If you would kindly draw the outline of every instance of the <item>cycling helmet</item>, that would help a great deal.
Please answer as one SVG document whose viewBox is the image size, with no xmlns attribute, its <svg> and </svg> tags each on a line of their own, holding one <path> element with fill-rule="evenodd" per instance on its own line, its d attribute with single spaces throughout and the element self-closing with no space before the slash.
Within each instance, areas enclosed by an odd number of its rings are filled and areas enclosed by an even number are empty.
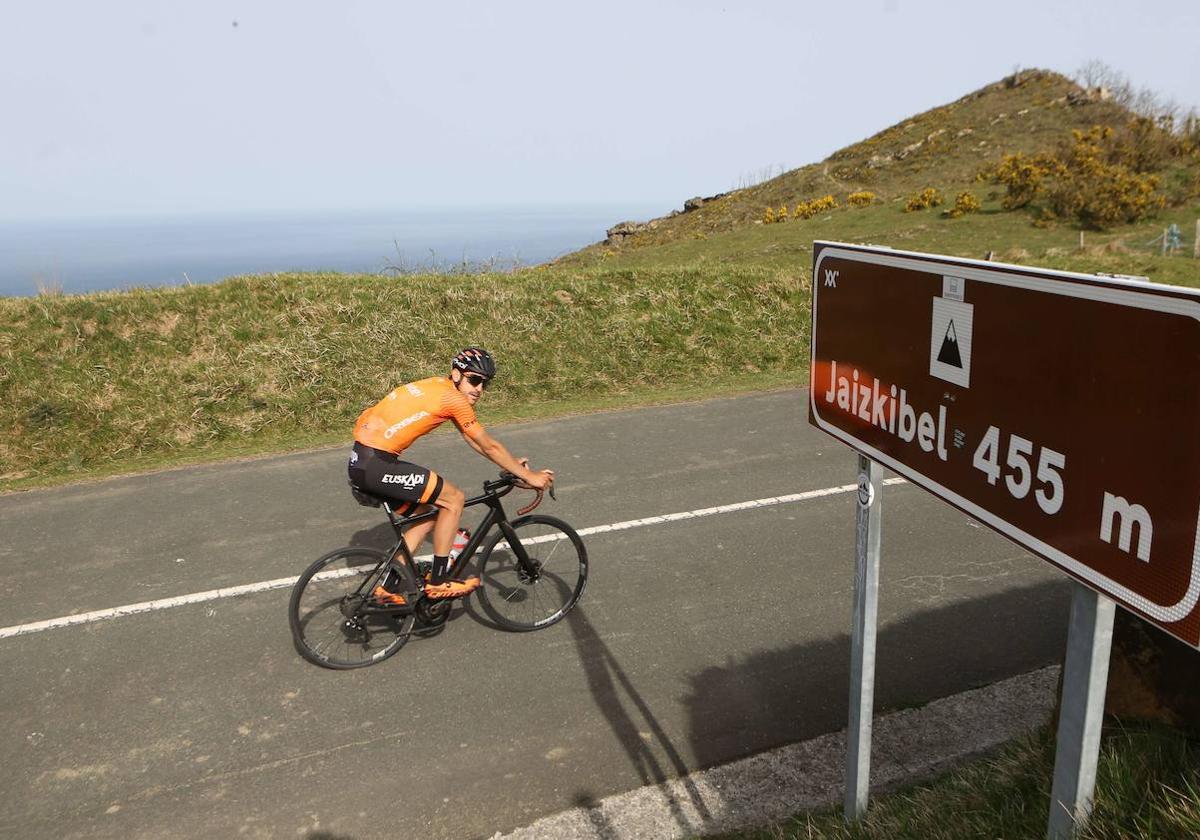
<svg viewBox="0 0 1200 840">
<path fill-rule="evenodd" d="M 487 351 L 479 347 L 469 347 L 460 351 L 452 360 L 452 367 L 464 372 L 471 372 L 479 374 L 490 380 L 496 375 L 496 366 L 492 357 Z"/>
</svg>

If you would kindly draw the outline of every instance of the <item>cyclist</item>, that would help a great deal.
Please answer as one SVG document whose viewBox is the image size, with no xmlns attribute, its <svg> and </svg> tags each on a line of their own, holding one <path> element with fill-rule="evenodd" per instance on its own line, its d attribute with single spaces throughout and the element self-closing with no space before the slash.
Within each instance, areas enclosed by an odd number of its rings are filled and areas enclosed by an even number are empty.
<svg viewBox="0 0 1200 840">
<path fill-rule="evenodd" d="M 449 556 L 464 506 L 465 493 L 433 470 L 401 459 L 400 454 L 421 437 L 451 419 L 472 449 L 537 489 L 545 488 L 553 481 L 553 470 L 530 470 L 527 458 L 516 459 L 477 422 L 474 407 L 497 371 L 490 353 L 479 347 L 466 347 L 452 359 L 449 375 L 432 377 L 401 385 L 360 415 L 354 427 L 354 443 L 347 468 L 352 485 L 394 503 L 395 512 L 402 517 L 435 505 L 439 510 L 436 519 L 408 528 L 404 540 L 413 554 L 432 529 L 434 557 L 433 566 L 423 591 L 433 599 L 454 598 L 467 595 L 480 584 L 477 575 L 460 581 L 448 579 Z M 403 604 L 404 596 L 389 591 L 391 580 L 377 587 L 373 596 L 384 603 Z"/>
</svg>

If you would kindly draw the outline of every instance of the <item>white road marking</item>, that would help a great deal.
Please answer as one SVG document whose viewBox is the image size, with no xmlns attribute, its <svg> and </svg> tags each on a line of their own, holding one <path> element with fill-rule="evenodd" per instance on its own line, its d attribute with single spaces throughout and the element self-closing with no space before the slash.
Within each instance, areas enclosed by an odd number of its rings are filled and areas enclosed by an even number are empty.
<svg viewBox="0 0 1200 840">
<path fill-rule="evenodd" d="M 224 599 L 289 587 L 298 579 L 299 575 L 149 601 L 29 623 L 0 628 L 0 639 L 21 636 L 48 630 L 101 621 L 109 619 Z M 816 499 L 856 491 L 857 484 L 839 486 L 695 510 L 662 515 L 579 529 L 580 536 L 586 536 L 747 510 Z M 322 579 L 344 576 L 355 573 L 353 568 L 320 574 Z M 884 480 L 884 485 L 905 484 L 903 477 Z M 537 538 L 538 542 L 560 537 L 552 536 Z"/>
</svg>

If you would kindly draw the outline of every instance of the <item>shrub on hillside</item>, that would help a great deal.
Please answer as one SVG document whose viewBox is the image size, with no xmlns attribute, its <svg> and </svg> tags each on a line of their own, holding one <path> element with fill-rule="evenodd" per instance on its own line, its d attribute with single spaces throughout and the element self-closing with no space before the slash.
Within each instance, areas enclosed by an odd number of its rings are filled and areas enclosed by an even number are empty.
<svg viewBox="0 0 1200 840">
<path fill-rule="evenodd" d="M 1111 129 L 1096 127 L 1086 133 L 1077 130 L 1073 132 L 1074 142 L 1066 153 L 1062 171 L 1047 191 L 1047 207 L 1057 218 L 1075 218 L 1087 228 L 1102 229 L 1123 223 L 1131 223 L 1147 217 L 1165 206 L 1165 197 L 1158 193 L 1159 178 L 1155 175 L 1142 174 L 1120 163 L 1106 163 L 1105 145 L 1112 137 Z"/>
<path fill-rule="evenodd" d="M 1136 173 L 1146 173 L 1158 171 L 1172 159 L 1182 156 L 1188 152 L 1187 125 L 1182 126 L 1183 131 L 1177 135 L 1174 131 L 1174 119 L 1168 116 L 1163 118 L 1161 125 L 1146 117 L 1136 117 L 1111 134 L 1111 142 L 1103 155 L 1108 163 L 1125 165 Z"/>
<path fill-rule="evenodd" d="M 931 207 L 939 206 L 943 202 L 942 194 L 935 188 L 927 188 L 910 197 L 905 204 L 905 212 L 912 212 L 922 210 Z"/>
<path fill-rule="evenodd" d="M 1159 178 L 1141 168 L 1161 165 L 1176 148 L 1153 133 L 1162 131 L 1147 120 L 1134 119 L 1120 132 L 1106 126 L 1095 126 L 1087 132 L 1074 130 L 1070 141 L 1052 155 L 1008 155 L 986 173 L 994 181 L 1005 186 L 1006 192 L 1002 205 L 1006 210 L 1029 206 L 1036 210 L 1035 224 L 1046 225 L 1057 219 L 1072 219 L 1088 228 L 1103 229 L 1119 224 L 1135 222 L 1151 215 L 1166 204 L 1165 197 L 1158 192 Z"/>
<path fill-rule="evenodd" d="M 978 211 L 981 205 L 978 199 L 971 192 L 962 192 L 956 198 L 954 206 L 943 212 L 943 215 L 949 218 L 958 218 L 966 214 Z"/>
<path fill-rule="evenodd" d="M 767 207 L 764 212 L 763 218 L 762 220 L 764 224 L 770 224 L 775 222 L 775 210 L 771 207 Z"/>
<path fill-rule="evenodd" d="M 848 194 L 847 200 L 850 205 L 856 207 L 860 207 L 867 206 L 874 202 L 876 196 L 873 192 L 867 191 L 859 191 Z"/>
<path fill-rule="evenodd" d="M 793 218 L 804 219 L 808 219 L 823 211 L 837 208 L 838 204 L 836 198 L 832 195 L 827 195 L 822 197 L 800 202 L 795 208 L 792 215 Z"/>
<path fill-rule="evenodd" d="M 776 214 L 776 222 L 785 222 L 789 219 L 788 208 L 786 205 L 782 205 L 778 210 Z"/>
<path fill-rule="evenodd" d="M 998 164 L 984 171 L 983 175 L 994 182 L 1005 186 L 1006 192 L 1001 206 L 1007 210 L 1017 209 L 1027 205 L 1042 191 L 1044 182 L 1060 172 L 1061 166 L 1055 157 L 1043 154 L 1033 155 L 1024 155 L 1019 153 L 1004 156 Z"/>
</svg>

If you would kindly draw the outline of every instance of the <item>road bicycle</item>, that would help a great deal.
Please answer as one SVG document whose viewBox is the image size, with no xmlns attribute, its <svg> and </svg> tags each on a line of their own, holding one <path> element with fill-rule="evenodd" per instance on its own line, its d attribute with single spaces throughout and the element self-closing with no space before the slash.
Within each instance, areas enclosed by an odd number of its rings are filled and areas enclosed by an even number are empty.
<svg viewBox="0 0 1200 840">
<path fill-rule="evenodd" d="M 350 546 L 330 552 L 313 563 L 295 582 L 289 604 L 289 620 L 296 648 L 307 661 L 335 670 L 371 666 L 397 653 L 416 632 L 437 630 L 445 624 L 452 606 L 451 599 L 429 600 L 422 591 L 427 564 L 417 562 L 402 537 L 407 528 L 437 517 L 437 508 L 398 518 L 391 502 L 351 485 L 351 492 L 360 504 L 384 509 L 398 542 L 388 551 L 364 546 Z M 470 595 L 497 627 L 515 632 L 544 629 L 560 621 L 581 598 L 588 576 L 587 551 L 580 536 L 570 525 L 556 517 L 530 514 L 542 501 L 543 490 L 536 490 L 536 498 L 509 520 L 500 500 L 514 489 L 534 489 L 506 471 L 498 479 L 484 482 L 482 494 L 466 501 L 465 508 L 484 504 L 489 510 L 450 568 L 450 577 L 457 578 L 478 551 L 481 585 Z M 402 605 L 382 604 L 371 595 L 389 572 L 393 572 L 406 602 Z"/>
</svg>

